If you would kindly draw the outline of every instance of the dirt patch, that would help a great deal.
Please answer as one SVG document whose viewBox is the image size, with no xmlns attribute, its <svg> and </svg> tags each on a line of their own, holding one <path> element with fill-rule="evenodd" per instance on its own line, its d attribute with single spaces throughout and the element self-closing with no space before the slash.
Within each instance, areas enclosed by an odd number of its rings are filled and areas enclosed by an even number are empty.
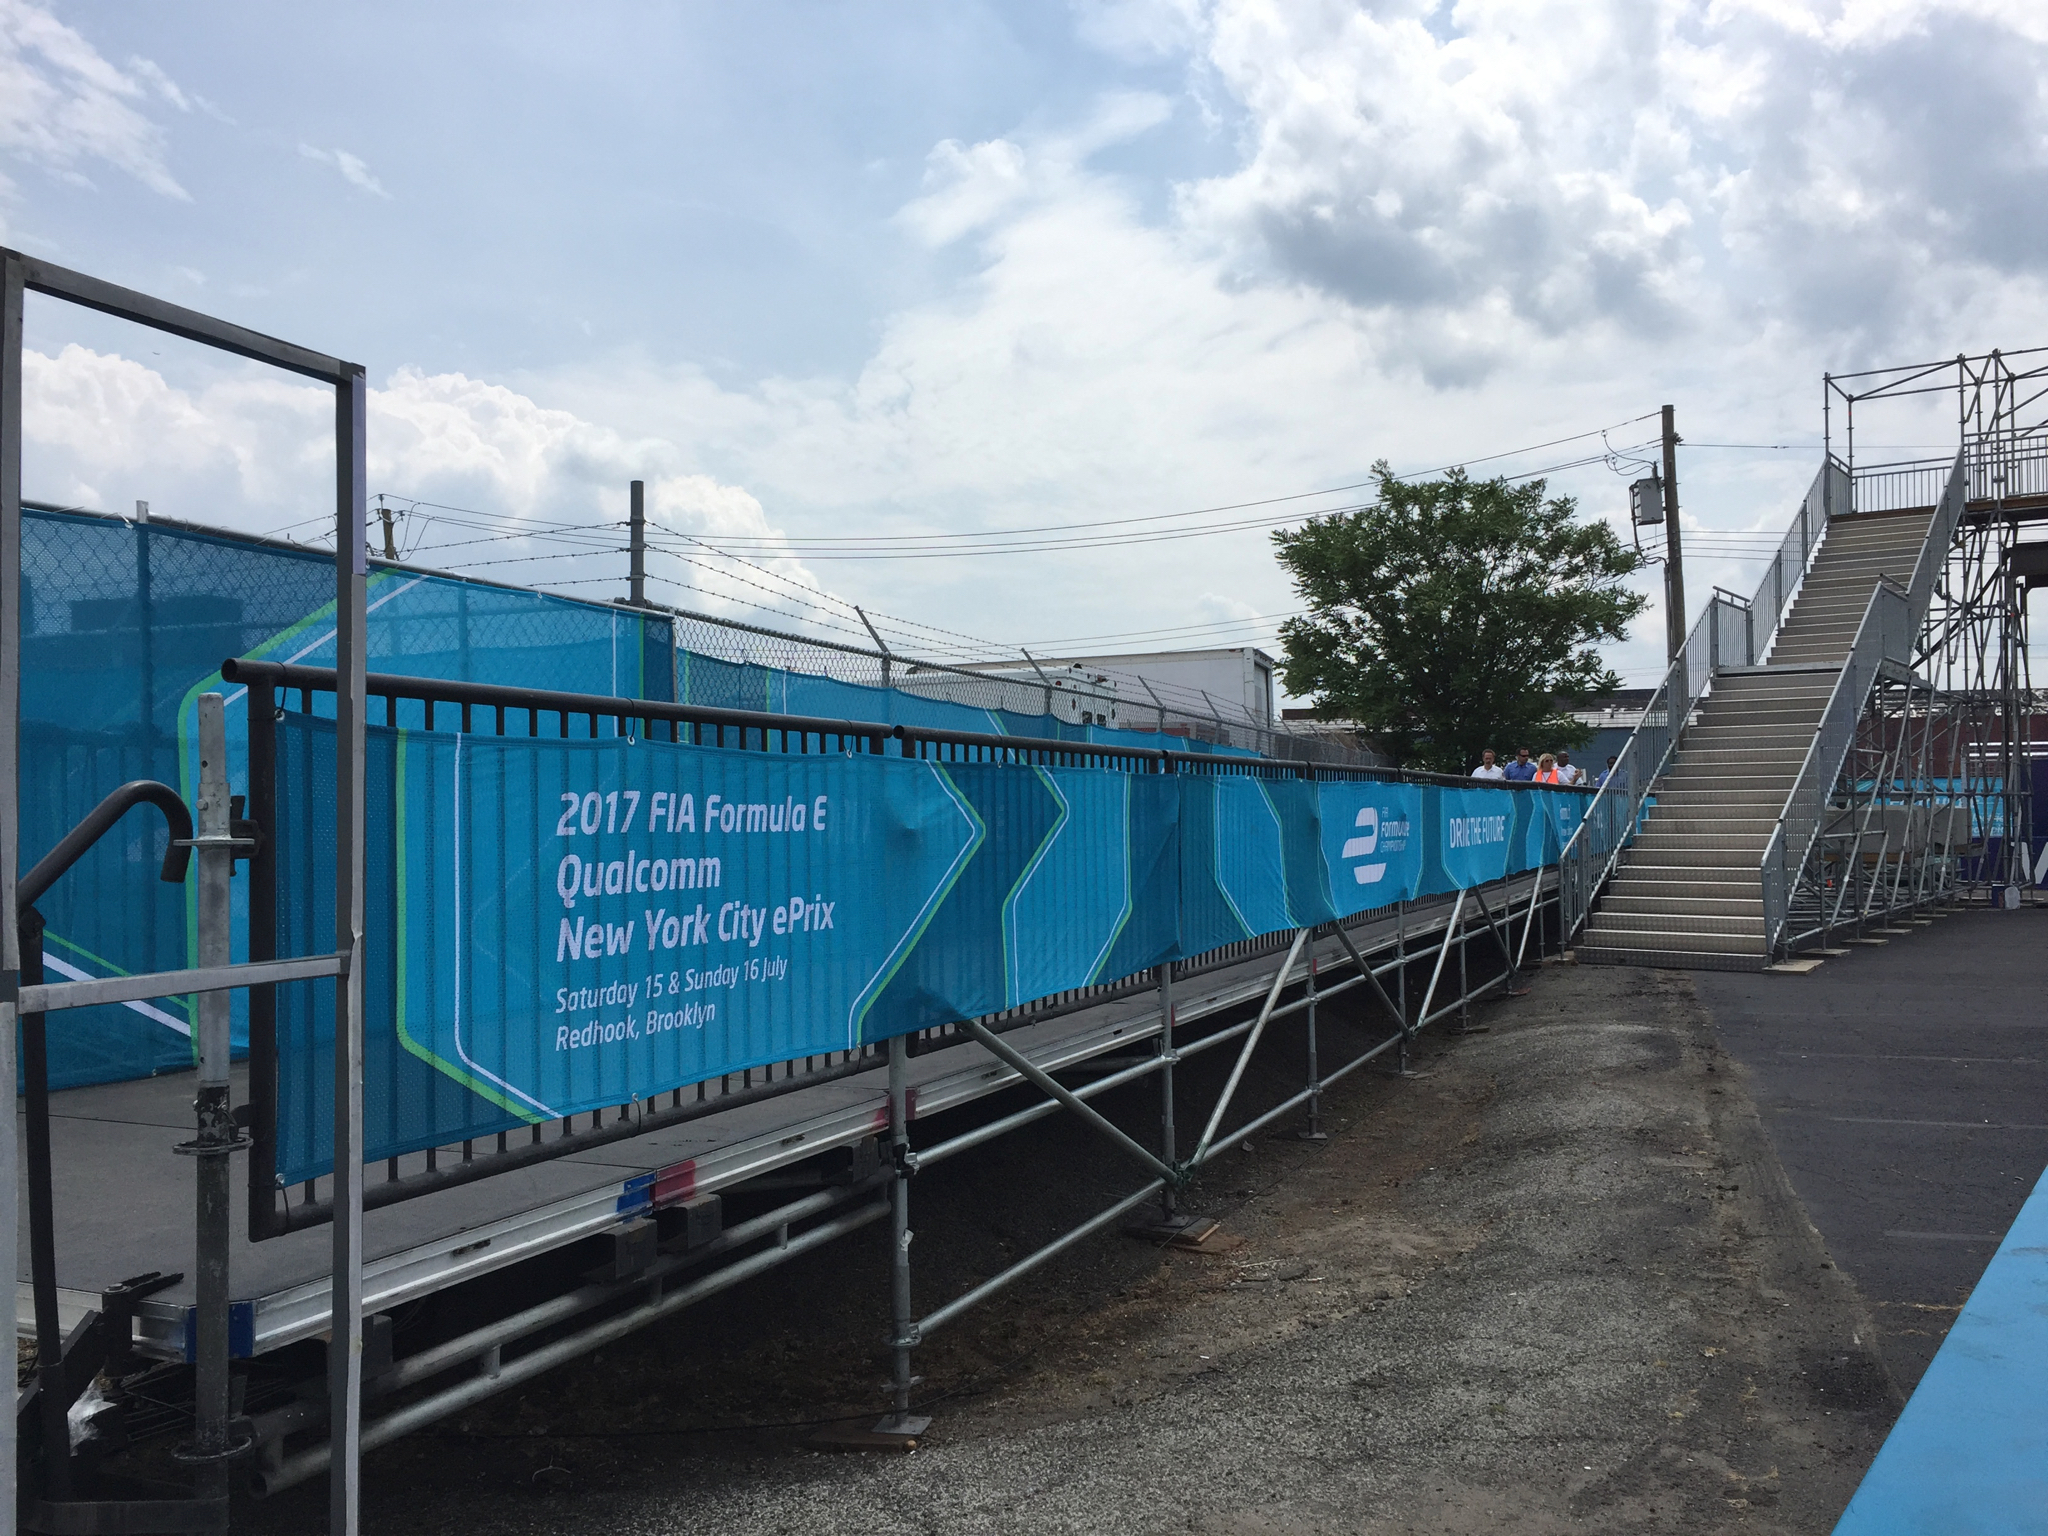
<svg viewBox="0 0 2048 1536">
<path fill-rule="evenodd" d="M 1070 1253 L 919 1350 L 934 1431 L 911 1457 L 817 1456 L 797 1424 L 879 1411 L 886 1284 L 880 1241 L 856 1238 L 367 1462 L 368 1527 L 388 1532 L 972 1532 L 1826 1531 L 1897 1410 L 1861 1306 L 1788 1191 L 1744 1088 L 1682 974 L 1567 967 L 1546 969 L 1530 995 L 1484 1011 L 1485 1032 L 1431 1041 L 1407 1079 L 1356 1072 L 1325 1099 L 1326 1142 L 1266 1136 L 1214 1162 L 1189 1204 L 1221 1218 L 1241 1243 L 1221 1254 L 1183 1254 L 1107 1236 Z M 1064 1115 L 920 1176 L 913 1187 L 921 1302 L 955 1294 L 1131 1188 L 1135 1176 Z M 266 1529 L 317 1529 L 318 1489 L 252 1512 Z M 1149 1136 L 1154 1106 L 1127 1090 L 1113 1108 L 1134 1135 Z M 1285 1043 L 1249 1090 L 1277 1099 L 1286 1088 Z M 1330 1020 L 1325 1060 L 1349 1040 Z"/>
</svg>

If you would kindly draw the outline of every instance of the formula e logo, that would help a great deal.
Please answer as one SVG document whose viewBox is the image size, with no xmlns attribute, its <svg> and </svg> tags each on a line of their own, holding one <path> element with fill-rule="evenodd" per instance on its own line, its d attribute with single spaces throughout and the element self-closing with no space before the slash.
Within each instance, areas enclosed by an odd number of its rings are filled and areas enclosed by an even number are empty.
<svg viewBox="0 0 2048 1536">
<path fill-rule="evenodd" d="M 1343 846 L 1342 857 L 1346 860 L 1363 860 L 1378 851 L 1380 827 L 1377 809 L 1369 806 L 1359 810 L 1354 824 L 1360 835 L 1349 838 Z M 1361 885 L 1375 883 L 1383 878 L 1388 866 L 1384 861 L 1354 864 L 1352 869 L 1356 882 Z"/>
</svg>

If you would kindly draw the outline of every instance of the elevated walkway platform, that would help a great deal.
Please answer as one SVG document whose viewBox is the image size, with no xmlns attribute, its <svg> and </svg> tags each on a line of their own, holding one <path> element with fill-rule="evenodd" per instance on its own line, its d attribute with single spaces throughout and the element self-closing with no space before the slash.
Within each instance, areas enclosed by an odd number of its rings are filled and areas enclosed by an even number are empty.
<svg viewBox="0 0 2048 1536">
<path fill-rule="evenodd" d="M 2005 1536 L 2048 1531 L 2048 1173 L 2043 1173 L 1835 1529 L 1835 1536 Z"/>
<path fill-rule="evenodd" d="M 618 1228 L 661 1201 L 733 1191 L 834 1149 L 856 1148 L 888 1128 L 887 1073 L 876 1069 L 369 1211 L 365 1215 L 364 1312 L 387 1311 Z M 100 1293 L 128 1276 L 181 1270 L 183 1281 L 140 1301 L 136 1348 L 170 1361 L 187 1358 L 195 1265 L 193 1163 L 171 1149 L 191 1136 L 193 1077 L 189 1072 L 52 1094 L 57 1270 L 65 1328 L 100 1306 Z M 248 1239 L 246 1202 L 235 1201 L 231 1270 L 234 1355 L 250 1358 L 323 1335 L 328 1325 L 331 1228 L 321 1225 L 255 1243 Z M 1043 1071 L 1060 1071 L 1114 1055 L 1122 1060 L 1161 1032 L 1156 991 L 1101 1003 L 1008 1031 L 1001 1038 Z M 1228 1018 L 1256 1006 L 1271 985 L 1280 953 L 1265 953 L 1175 982 L 1176 1045 L 1182 1057 L 1232 1038 Z M 1024 1079 L 981 1046 L 967 1042 L 910 1058 L 911 1118 L 923 1120 L 1015 1087 Z M 1376 966 L 1401 936 L 1419 965 L 1443 939 L 1455 908 L 1451 898 L 1432 898 L 1346 926 L 1353 943 Z M 17 1296 L 17 1325 L 25 1337 L 34 1332 L 25 1224 Z M 1314 950 L 1319 969 L 1355 971 L 1340 940 L 1329 936 Z M 1510 907 L 1527 903 L 1533 876 L 1507 883 Z M 234 1097 L 247 1102 L 246 1068 L 236 1066 Z M 1304 981 L 1310 960 L 1305 949 L 1289 980 Z M 1486 942 L 1484 925 L 1472 923 L 1468 935 Z"/>
</svg>

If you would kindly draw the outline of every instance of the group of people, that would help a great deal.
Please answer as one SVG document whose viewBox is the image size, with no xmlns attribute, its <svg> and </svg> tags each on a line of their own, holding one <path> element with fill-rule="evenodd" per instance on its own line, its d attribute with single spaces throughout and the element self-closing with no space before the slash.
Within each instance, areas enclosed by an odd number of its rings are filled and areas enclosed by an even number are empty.
<svg viewBox="0 0 2048 1536">
<path fill-rule="evenodd" d="M 1481 763 L 1470 773 L 1473 779 L 1515 782 L 1529 782 L 1567 786 L 1603 786 L 1618 760 L 1610 755 L 1604 768 L 1590 780 L 1585 770 L 1573 764 L 1567 751 L 1547 752 L 1532 760 L 1530 750 L 1525 747 L 1517 750 L 1515 760 L 1504 765 L 1498 763 L 1493 749 L 1484 749 Z"/>
</svg>

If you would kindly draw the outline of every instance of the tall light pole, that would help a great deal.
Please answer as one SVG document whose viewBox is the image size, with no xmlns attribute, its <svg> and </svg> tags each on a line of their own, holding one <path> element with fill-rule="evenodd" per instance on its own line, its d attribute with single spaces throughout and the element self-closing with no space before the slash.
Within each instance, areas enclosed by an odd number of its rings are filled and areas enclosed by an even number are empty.
<svg viewBox="0 0 2048 1536">
<path fill-rule="evenodd" d="M 1662 406 L 1662 488 L 1666 535 L 1666 588 L 1668 648 L 1671 659 L 1675 661 L 1683 650 L 1686 638 L 1685 609 L 1675 452 L 1679 439 L 1675 431 L 1673 405 Z"/>
</svg>

